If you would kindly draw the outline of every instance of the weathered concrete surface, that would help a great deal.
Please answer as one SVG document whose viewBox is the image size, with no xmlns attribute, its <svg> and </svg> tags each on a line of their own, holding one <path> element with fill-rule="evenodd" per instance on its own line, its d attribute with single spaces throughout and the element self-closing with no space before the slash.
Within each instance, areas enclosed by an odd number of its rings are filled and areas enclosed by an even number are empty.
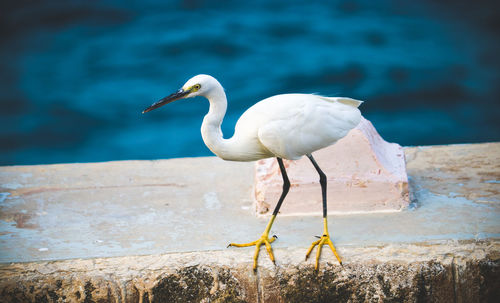
<svg viewBox="0 0 500 303">
<path fill-rule="evenodd" d="M 362 118 L 360 124 L 335 144 L 314 152 L 314 157 L 327 177 L 328 183 L 327 190 L 328 214 L 336 214 L 399 211 L 408 206 L 410 202 L 408 194 L 408 180 L 403 149 L 399 144 L 386 142 L 378 133 L 370 121 Z M 280 215 L 322 215 L 322 196 L 319 190 L 319 176 L 307 156 L 297 160 L 283 160 L 288 176 L 295 189 L 287 195 L 286 202 L 280 209 Z M 283 180 L 276 158 L 268 158 L 256 162 L 255 189 L 256 210 L 258 214 L 270 215 L 275 207 L 282 192 Z"/>
<path fill-rule="evenodd" d="M 0 294 L 3 302 L 322 302 L 497 302 L 500 295 L 500 266 L 498 241 L 461 241 L 450 243 L 388 246 L 344 249 L 342 253 L 347 263 L 342 267 L 336 264 L 325 263 L 317 274 L 310 263 L 303 261 L 304 249 L 277 249 L 276 254 L 279 261 L 275 267 L 269 262 L 264 262 L 255 275 L 251 269 L 247 251 L 217 251 L 138 256 L 11 264 L 0 266 Z"/>
<path fill-rule="evenodd" d="M 450 197 L 461 197 L 479 204 L 491 205 L 497 209 L 500 204 L 500 143 L 487 143 L 485 144 L 451 145 L 443 146 L 426 146 L 406 149 L 407 167 L 414 188 L 413 192 L 417 194 L 422 190 L 426 189 L 433 193 Z"/>
<path fill-rule="evenodd" d="M 409 209 L 396 213 L 360 215 L 329 216 L 331 235 L 345 265 L 341 268 L 327 249 L 323 251 L 319 274 L 313 272 L 313 260 L 304 261 L 305 250 L 322 228 L 320 217 L 278 217 L 272 232 L 280 237 L 273 245 L 278 264 L 274 267 L 263 251 L 259 260 L 259 271 L 255 275 L 250 268 L 253 249 L 224 248 L 228 241 L 254 241 L 264 229 L 267 220 L 252 215 L 252 198 L 253 164 L 226 162 L 213 158 L 183 159 L 155 161 L 131 161 L 89 164 L 0 167 L 0 302 L 7 302 L 152 302 L 327 302 L 331 301 L 372 302 L 497 302 L 499 297 L 500 221 L 500 144 L 483 144 L 406 148 L 407 167 L 414 203 Z"/>
</svg>

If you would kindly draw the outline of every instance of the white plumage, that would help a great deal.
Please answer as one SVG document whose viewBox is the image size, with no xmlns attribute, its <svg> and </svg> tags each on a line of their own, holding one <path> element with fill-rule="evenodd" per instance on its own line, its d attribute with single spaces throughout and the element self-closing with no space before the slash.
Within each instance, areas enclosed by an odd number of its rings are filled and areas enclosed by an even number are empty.
<svg viewBox="0 0 500 303">
<path fill-rule="evenodd" d="M 301 94 L 284 94 L 268 98 L 259 102 L 246 111 L 238 121 L 235 132 L 236 138 L 241 128 L 243 133 L 247 129 L 256 134 L 261 144 L 275 156 L 292 160 L 296 160 L 302 156 L 332 144 L 344 136 L 359 123 L 361 115 L 357 108 L 345 103 L 343 98 L 327 98 L 315 95 Z"/>
<path fill-rule="evenodd" d="M 183 87 L 184 91 L 197 84 L 201 85 L 199 90 L 185 97 L 203 96 L 207 97 L 210 103 L 210 109 L 203 121 L 201 132 L 205 143 L 210 150 L 222 159 L 237 161 L 252 161 L 264 158 L 273 157 L 295 160 L 305 155 L 332 144 L 344 136 L 360 122 L 361 115 L 357 107 L 363 102 L 348 98 L 324 97 L 312 94 L 285 94 L 273 96 L 258 102 L 243 113 L 236 125 L 233 137 L 224 140 L 220 127 L 227 108 L 227 100 L 223 88 L 216 79 L 208 75 L 198 75 L 189 80 Z"/>
<path fill-rule="evenodd" d="M 227 109 L 227 99 L 223 88 L 216 79 L 208 75 L 197 75 L 186 82 L 184 86 L 175 93 L 160 100 L 143 111 L 144 113 L 179 99 L 200 96 L 206 97 L 210 103 L 209 111 L 203 120 L 201 131 L 204 142 L 212 152 L 222 159 L 236 161 L 252 161 L 270 157 L 277 157 L 284 183 L 283 192 L 273 212 L 271 219 L 261 237 L 257 240 L 249 243 L 241 244 L 232 243 L 228 246 L 246 247 L 256 245 L 253 268 L 257 269 L 257 262 L 260 246 L 265 245 L 272 261 L 274 261 L 271 245 L 275 237 L 268 238 L 271 227 L 283 201 L 290 188 L 290 184 L 282 159 L 296 160 L 305 155 L 310 159 L 320 178 L 323 200 L 323 208 L 324 230 L 320 239 L 312 243 L 306 254 L 306 259 L 314 247 L 318 246 L 315 269 L 318 267 L 321 248 L 325 243 L 331 248 L 337 259 L 341 262 L 328 233 L 326 192 L 327 180 L 311 153 L 334 143 L 343 137 L 360 122 L 361 114 L 357 107 L 363 102 L 354 99 L 338 97 L 327 97 L 311 94 L 285 94 L 273 96 L 258 102 L 243 113 L 236 125 L 233 137 L 224 140 L 221 129 L 221 125 Z"/>
</svg>

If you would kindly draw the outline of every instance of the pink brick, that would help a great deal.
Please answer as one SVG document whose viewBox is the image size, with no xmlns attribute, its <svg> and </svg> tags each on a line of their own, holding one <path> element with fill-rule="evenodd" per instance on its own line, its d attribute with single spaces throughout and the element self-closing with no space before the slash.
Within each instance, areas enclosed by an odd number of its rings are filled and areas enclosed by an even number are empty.
<svg viewBox="0 0 500 303">
<path fill-rule="evenodd" d="M 360 124 L 345 137 L 333 145 L 313 153 L 317 162 L 328 177 L 328 214 L 345 213 L 388 211 L 398 211 L 409 205 L 408 188 L 408 181 L 405 164 L 404 151 L 400 145 L 383 140 L 369 121 L 363 118 Z M 298 161 L 284 160 L 288 175 L 292 186 L 280 210 L 280 215 L 321 215 L 322 211 L 321 189 L 319 183 L 319 176 L 307 157 L 303 157 Z M 276 159 L 272 158 L 258 161 L 256 165 L 255 188 L 256 210 L 258 214 L 270 214 L 277 202 L 282 190 L 282 179 Z"/>
</svg>

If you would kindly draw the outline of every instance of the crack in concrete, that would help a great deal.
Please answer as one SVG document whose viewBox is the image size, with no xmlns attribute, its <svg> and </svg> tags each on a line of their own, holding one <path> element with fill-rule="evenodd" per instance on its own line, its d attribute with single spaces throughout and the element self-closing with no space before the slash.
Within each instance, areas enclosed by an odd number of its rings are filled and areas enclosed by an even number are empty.
<svg viewBox="0 0 500 303">
<path fill-rule="evenodd" d="M 452 258 L 451 266 L 453 282 L 453 295 L 454 299 L 453 302 L 457 302 L 457 286 L 458 284 L 456 270 L 455 257 Z"/>
<path fill-rule="evenodd" d="M 99 186 L 77 187 L 44 187 L 36 188 L 21 190 L 16 190 L 9 193 L 13 196 L 24 196 L 36 194 L 46 192 L 69 191 L 88 190 L 110 189 L 119 188 L 126 188 L 149 187 L 175 187 L 182 188 L 187 186 L 186 184 L 168 183 L 162 184 L 144 184 L 122 185 Z"/>
</svg>

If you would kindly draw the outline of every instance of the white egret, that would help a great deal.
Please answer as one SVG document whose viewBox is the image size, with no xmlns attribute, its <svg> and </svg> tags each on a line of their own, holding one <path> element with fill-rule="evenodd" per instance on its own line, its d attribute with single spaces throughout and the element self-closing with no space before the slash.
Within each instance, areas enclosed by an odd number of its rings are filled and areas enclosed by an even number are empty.
<svg viewBox="0 0 500 303">
<path fill-rule="evenodd" d="M 322 193 L 324 230 L 320 239 L 312 243 L 306 254 L 306 260 L 317 244 L 316 262 L 315 266 L 317 270 L 322 246 L 328 244 L 341 265 L 342 263 L 329 236 L 327 221 L 327 178 L 310 153 L 333 144 L 344 136 L 360 122 L 361 115 L 358 107 L 362 102 L 351 98 L 333 97 L 327 97 L 311 94 L 285 94 L 273 96 L 263 100 L 250 107 L 237 121 L 233 137 L 224 140 L 221 125 L 227 109 L 227 100 L 223 87 L 216 79 L 208 75 L 197 75 L 187 81 L 181 89 L 155 103 L 142 112 L 145 113 L 176 100 L 198 96 L 206 97 L 209 101 L 210 105 L 208 114 L 204 117 L 201 129 L 202 138 L 209 149 L 221 159 L 235 161 L 252 161 L 276 156 L 283 179 L 283 192 L 261 237 L 255 241 L 243 244 L 230 243 L 229 246 L 243 247 L 256 245 L 253 268 L 257 269 L 257 260 L 261 245 L 265 245 L 271 260 L 275 262 L 271 244 L 275 240 L 276 236 L 269 238 L 269 233 L 282 203 L 290 188 L 290 183 L 282 159 L 297 160 L 306 154 L 319 174 Z"/>
</svg>

